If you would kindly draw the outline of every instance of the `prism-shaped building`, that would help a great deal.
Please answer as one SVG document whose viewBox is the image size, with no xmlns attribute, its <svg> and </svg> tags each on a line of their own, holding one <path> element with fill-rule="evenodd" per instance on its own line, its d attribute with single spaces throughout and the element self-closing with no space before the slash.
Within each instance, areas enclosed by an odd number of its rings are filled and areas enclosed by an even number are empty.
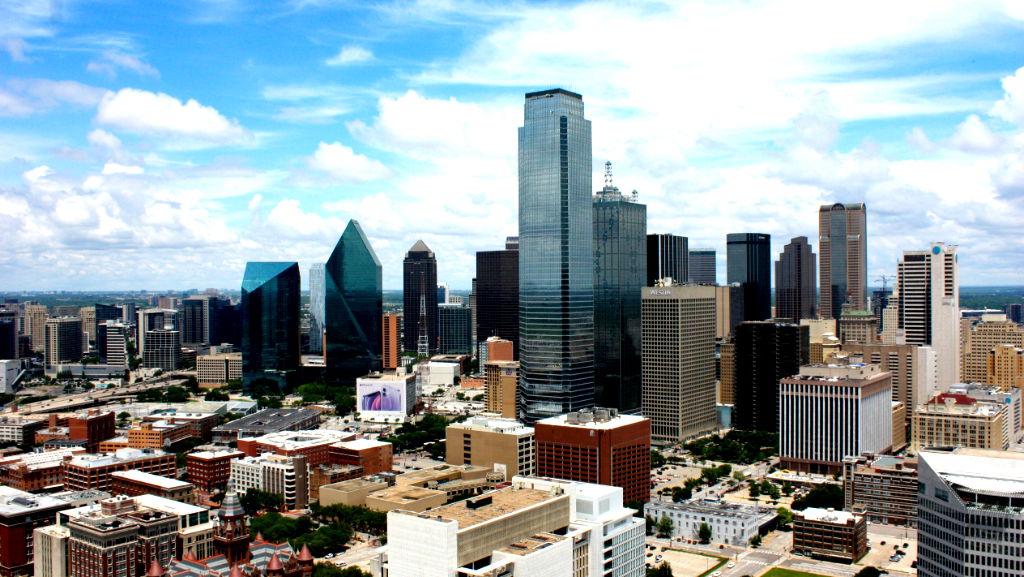
<svg viewBox="0 0 1024 577">
<path fill-rule="evenodd" d="M 301 360 L 300 343 L 300 274 L 297 262 L 247 262 L 241 290 L 243 381 L 245 390 L 250 391 L 254 384 L 284 388 L 298 372 Z"/>
<path fill-rule="evenodd" d="M 357 220 L 350 220 L 324 268 L 325 322 L 325 359 L 328 383 L 353 385 L 358 377 L 381 369 L 382 329 L 382 266 Z"/>
</svg>

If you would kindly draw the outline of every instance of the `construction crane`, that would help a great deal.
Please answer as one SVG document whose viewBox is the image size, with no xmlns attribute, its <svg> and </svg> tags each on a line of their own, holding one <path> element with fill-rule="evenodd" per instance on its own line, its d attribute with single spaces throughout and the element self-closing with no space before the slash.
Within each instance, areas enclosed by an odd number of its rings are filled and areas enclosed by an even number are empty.
<svg viewBox="0 0 1024 577">
<path fill-rule="evenodd" d="M 880 280 L 882 283 L 882 291 L 885 292 L 887 285 L 888 280 L 893 280 L 897 277 L 890 275 L 881 275 L 877 277 L 876 276 L 876 280 Z"/>
</svg>

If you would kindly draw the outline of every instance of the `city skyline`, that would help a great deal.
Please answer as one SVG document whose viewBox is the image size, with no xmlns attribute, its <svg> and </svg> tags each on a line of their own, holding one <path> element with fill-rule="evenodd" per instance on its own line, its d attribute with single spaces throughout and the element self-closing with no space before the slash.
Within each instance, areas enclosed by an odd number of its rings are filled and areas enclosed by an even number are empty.
<svg viewBox="0 0 1024 577">
<path fill-rule="evenodd" d="M 483 5 L 470 2 L 379 3 L 366 7 L 310 1 L 259 9 L 234 2 L 202 3 L 188 9 L 153 6 L 104 7 L 81 2 L 25 2 L 0 6 L 0 117 L 5 118 L 0 149 L 0 290 L 180 289 L 195 286 L 238 287 L 247 260 L 298 261 L 303 271 L 326 255 L 350 218 L 359 220 L 382 262 L 385 289 L 400 288 L 403 251 L 420 237 L 438 253 L 438 278 L 458 289 L 469 289 L 477 251 L 496 250 L 517 229 L 515 135 L 523 93 L 561 86 L 584 95 L 594 127 L 593 176 L 611 159 L 623 190 L 638 190 L 650 208 L 649 232 L 687 236 L 692 246 L 717 248 L 719 281 L 725 280 L 725 233 L 759 231 L 773 236 L 772 255 L 794 236 L 816 237 L 816 210 L 822 204 L 866 202 L 871 212 L 867 281 L 893 274 L 902 253 L 940 242 L 959 245 L 962 283 L 966 285 L 1024 285 L 1024 273 L 1006 257 L 1024 249 L 1018 234 L 1024 185 L 1024 63 L 1013 49 L 1024 37 L 1024 12 L 1011 2 L 862 4 L 851 15 L 781 2 L 614 6 L 601 3 Z M 573 40 L 562 46 L 544 42 L 555 30 Z"/>
</svg>

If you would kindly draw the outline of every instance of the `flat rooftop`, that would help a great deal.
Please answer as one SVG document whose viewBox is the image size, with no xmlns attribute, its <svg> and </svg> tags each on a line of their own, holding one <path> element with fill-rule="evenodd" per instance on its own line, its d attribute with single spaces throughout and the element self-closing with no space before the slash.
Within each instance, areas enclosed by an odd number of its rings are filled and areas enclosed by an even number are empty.
<svg viewBox="0 0 1024 577">
<path fill-rule="evenodd" d="M 110 474 L 115 478 L 122 478 L 134 482 L 156 487 L 167 490 L 185 489 L 193 485 L 187 482 L 135 470 L 128 471 L 117 471 Z"/>
<path fill-rule="evenodd" d="M 608 430 L 645 421 L 647 418 L 637 415 L 630 415 L 616 414 L 602 415 L 598 413 L 583 412 L 560 415 L 539 420 L 536 424 L 580 427 L 603 430 Z"/>
<path fill-rule="evenodd" d="M 29 513 L 39 510 L 65 506 L 66 502 L 47 495 L 38 495 L 19 490 L 5 485 L 0 485 L 0 516 L 12 517 Z"/>
<path fill-rule="evenodd" d="M 654 510 L 670 510 L 682 512 L 711 515 L 721 518 L 742 519 L 754 520 L 767 514 L 775 515 L 775 510 L 769 508 L 725 502 L 707 501 L 698 501 L 674 503 L 654 503 L 648 505 Z"/>
<path fill-rule="evenodd" d="M 929 449 L 922 450 L 919 454 L 919 459 L 924 462 L 933 470 L 951 484 L 956 484 L 975 491 L 1017 495 L 1024 494 L 1024 453 L 1010 452 L 971 448 L 957 448 L 950 451 L 937 451 Z"/>
<path fill-rule="evenodd" d="M 525 488 L 508 487 L 486 493 L 475 499 L 490 497 L 491 503 L 474 508 L 470 508 L 471 499 L 457 502 L 433 509 L 420 515 L 427 518 L 436 517 L 456 522 L 460 529 L 466 529 L 485 522 L 548 502 L 563 499 L 568 500 L 568 495 L 563 493 L 554 495 L 551 492 Z"/>
<path fill-rule="evenodd" d="M 477 416 L 479 417 L 473 417 L 466 421 L 458 423 L 452 423 L 448 428 L 484 431 L 507 434 L 515 434 L 519 435 L 530 434 L 534 434 L 534 429 L 525 425 L 521 422 L 514 419 Z"/>
<path fill-rule="evenodd" d="M 379 447 L 388 446 L 392 444 L 383 441 L 368 439 L 355 439 L 350 441 L 341 441 L 335 444 L 335 446 L 341 447 L 352 450 L 362 450 Z"/>
<path fill-rule="evenodd" d="M 272 445 L 285 450 L 296 450 L 319 445 L 335 443 L 353 434 L 342 431 L 324 429 L 289 431 L 280 431 L 245 440 L 268 445 Z"/>
<path fill-rule="evenodd" d="M 84 454 L 75 456 L 71 459 L 70 464 L 75 466 L 87 468 L 102 467 L 112 465 L 116 463 L 127 462 L 163 456 L 168 454 L 161 450 L 157 449 L 138 449 L 126 448 L 124 449 L 119 449 L 112 454 L 104 455 Z"/>
<path fill-rule="evenodd" d="M 819 522 L 841 524 L 845 524 L 852 520 L 859 521 L 862 517 L 846 511 L 815 508 L 808 508 L 800 512 L 795 513 L 807 520 Z"/>
<path fill-rule="evenodd" d="M 133 497 L 137 504 L 146 508 L 182 516 L 207 511 L 208 508 L 200 506 L 184 503 L 174 500 L 147 494 Z"/>
<path fill-rule="evenodd" d="M 231 430 L 240 431 L 252 429 L 257 430 L 267 429 L 280 431 L 295 426 L 303 421 L 321 415 L 317 410 L 302 408 L 283 408 L 279 409 L 265 409 L 216 427 L 216 431 L 227 431 Z"/>
<path fill-rule="evenodd" d="M 219 451 L 198 451 L 190 453 L 186 456 L 190 456 L 201 459 L 230 458 L 239 458 L 245 456 L 244 452 L 234 449 L 226 449 Z"/>
<path fill-rule="evenodd" d="M 567 538 L 566 537 L 548 533 L 540 533 L 510 544 L 497 550 L 507 553 L 519 555 L 526 555 L 538 550 L 552 545 Z"/>
</svg>

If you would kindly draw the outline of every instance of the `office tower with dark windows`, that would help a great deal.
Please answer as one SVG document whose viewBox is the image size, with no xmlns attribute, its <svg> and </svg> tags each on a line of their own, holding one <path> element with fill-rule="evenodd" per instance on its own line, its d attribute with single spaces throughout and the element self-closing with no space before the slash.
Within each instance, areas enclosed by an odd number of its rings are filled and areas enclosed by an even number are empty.
<svg viewBox="0 0 1024 577">
<path fill-rule="evenodd" d="M 325 263 L 313 263 L 309 270 L 309 279 L 310 301 L 308 338 L 309 344 L 309 353 L 323 353 L 324 347 L 324 329 L 326 321 L 326 304 Z"/>
<path fill-rule="evenodd" d="M 786 246 L 775 264 L 776 310 L 774 317 L 796 323 L 801 319 L 816 318 L 816 303 L 817 299 L 816 282 L 816 265 L 815 256 L 805 236 L 794 237 Z"/>
<path fill-rule="evenodd" d="M 471 340 L 472 334 L 472 312 L 468 307 L 454 304 L 443 304 L 438 307 L 439 323 L 439 342 L 438 353 L 443 354 L 463 354 L 472 355 L 473 347 Z"/>
<path fill-rule="evenodd" d="M 18 335 L 15 319 L 0 319 L 0 360 L 18 358 L 17 353 L 17 339 Z"/>
<path fill-rule="evenodd" d="M 83 338 L 81 319 L 77 317 L 57 317 L 47 319 L 44 329 L 45 341 L 44 353 L 46 366 L 52 366 L 62 363 L 68 363 L 78 361 L 82 356 L 83 348 L 82 344 Z"/>
<path fill-rule="evenodd" d="M 518 238 L 510 237 L 515 243 L 506 242 L 505 250 L 486 251 L 476 252 L 476 332 L 478 341 L 483 342 L 489 338 L 496 336 L 512 342 L 515 358 L 519 358 L 519 261 Z"/>
<path fill-rule="evenodd" d="M 798 374 L 801 366 L 809 363 L 809 348 L 810 335 L 809 326 L 765 321 L 749 321 L 738 324 L 735 330 L 734 370 L 734 407 L 732 425 L 738 429 L 777 432 L 779 409 L 778 404 L 780 379 Z"/>
<path fill-rule="evenodd" d="M 224 315 L 230 315 L 231 304 L 229 299 L 211 294 L 191 296 L 182 300 L 181 309 L 181 330 L 184 346 L 195 346 L 228 342 L 234 343 L 232 329 L 229 325 L 232 319 Z"/>
<path fill-rule="evenodd" d="M 113 321 L 106 321 L 98 325 L 97 348 L 100 358 L 108 365 L 120 367 L 129 367 L 129 358 L 127 345 L 129 339 L 130 327 L 121 322 Z"/>
<path fill-rule="evenodd" d="M 424 354 L 431 355 L 436 352 L 438 344 L 438 307 L 437 262 L 434 254 L 422 240 L 418 240 L 408 251 L 403 262 L 403 311 L 404 323 L 403 346 L 405 351 L 418 352 L 424 348 Z"/>
<path fill-rule="evenodd" d="M 717 283 L 717 277 L 716 250 L 713 248 L 708 248 L 703 247 L 689 250 L 688 259 L 688 282 L 700 284 L 713 284 Z"/>
<path fill-rule="evenodd" d="M 328 382 L 334 384 L 341 383 L 354 385 L 357 378 L 381 369 L 382 332 L 382 266 L 357 220 L 350 220 L 325 266 L 325 359 Z"/>
<path fill-rule="evenodd" d="M 872 291 L 870 300 L 871 304 L 871 311 L 875 316 L 879 335 L 885 330 L 884 321 L 884 310 L 889 304 L 890 299 L 892 296 L 892 288 L 884 288 Z"/>
<path fill-rule="evenodd" d="M 843 305 L 849 302 L 855 310 L 864 310 L 868 307 L 866 302 L 867 272 L 866 206 L 861 203 L 849 204 L 836 203 L 819 208 L 820 312 L 821 318 L 840 318 Z"/>
<path fill-rule="evenodd" d="M 180 327 L 179 319 L 180 315 L 179 311 L 172 309 L 150 308 L 141 310 L 137 312 L 136 334 L 136 349 L 139 356 L 145 358 L 146 349 L 147 345 L 146 340 L 146 335 L 149 331 L 160 330 L 173 330 L 178 331 Z"/>
<path fill-rule="evenodd" d="M 903 260 L 897 264 L 897 296 L 899 303 L 899 328 L 903 329 L 907 344 L 929 345 L 936 351 L 937 371 L 937 385 L 943 388 L 960 381 L 960 321 L 957 246 L 934 242 L 928 251 L 904 251 Z"/>
<path fill-rule="evenodd" d="M 689 261 L 688 238 L 671 234 L 647 234 L 646 239 L 646 286 L 653 286 L 661 279 L 670 278 L 679 283 L 687 283 L 689 276 Z"/>
<path fill-rule="evenodd" d="M 1016 303 L 1006 305 L 1004 309 L 1007 319 L 1019 324 L 1024 323 L 1024 304 Z"/>
<path fill-rule="evenodd" d="M 771 272 L 770 235 L 758 233 L 732 233 L 727 235 L 727 283 L 741 283 L 743 295 L 743 321 L 762 321 L 771 318 Z"/>
<path fill-rule="evenodd" d="M 166 372 L 177 370 L 182 357 L 181 349 L 180 332 L 175 330 L 158 329 L 146 331 L 146 346 L 142 355 L 144 367 L 148 368 L 161 369 Z"/>
<path fill-rule="evenodd" d="M 584 117 L 583 96 L 561 89 L 526 93 L 524 124 L 519 130 L 520 353 L 522 417 L 528 424 L 540 419 L 592 407 L 594 403 L 594 308 L 591 125 Z"/>
<path fill-rule="evenodd" d="M 644 254 L 646 246 L 646 206 L 637 202 L 636 193 L 623 194 L 612 183 L 611 162 L 606 164 L 605 186 L 593 197 L 594 305 L 594 364 L 595 402 L 602 407 L 615 408 L 624 413 L 639 413 L 641 402 L 640 354 L 641 346 L 641 293 L 646 275 Z"/>
<path fill-rule="evenodd" d="M 242 322 L 241 347 L 243 359 L 243 385 L 248 392 L 256 384 L 275 386 L 282 390 L 296 374 L 300 365 L 300 298 L 300 274 L 298 264 L 294 262 L 247 262 L 241 289 L 241 308 Z"/>
</svg>

